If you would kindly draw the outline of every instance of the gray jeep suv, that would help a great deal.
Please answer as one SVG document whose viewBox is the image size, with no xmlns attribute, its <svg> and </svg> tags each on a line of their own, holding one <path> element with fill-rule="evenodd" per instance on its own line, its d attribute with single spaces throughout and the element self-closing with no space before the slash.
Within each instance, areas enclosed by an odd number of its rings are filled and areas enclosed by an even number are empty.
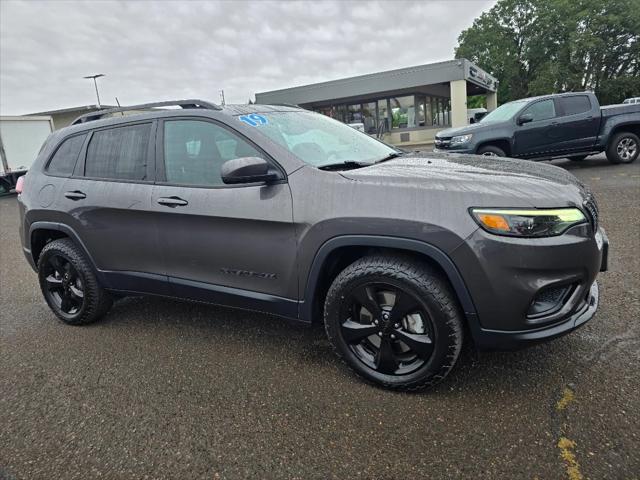
<svg viewBox="0 0 640 480">
<path fill-rule="evenodd" d="M 509 349 L 565 334 L 591 319 L 598 305 L 597 273 L 606 269 L 608 241 L 599 225 L 595 199 L 575 177 L 560 168 L 516 160 L 456 154 L 419 154 L 400 151 L 327 117 L 290 106 L 220 106 L 197 100 L 142 105 L 88 114 L 49 136 L 34 165 L 18 187 L 24 254 L 36 272 L 47 304 L 62 321 L 74 325 L 93 323 L 108 311 L 114 298 L 124 295 L 153 294 L 207 302 L 274 314 L 306 322 L 322 321 L 337 353 L 358 375 L 385 387 L 411 390 L 433 385 L 445 377 L 456 361 L 465 336 L 480 348 Z M 183 108 L 158 109 L 172 104 Z"/>
</svg>

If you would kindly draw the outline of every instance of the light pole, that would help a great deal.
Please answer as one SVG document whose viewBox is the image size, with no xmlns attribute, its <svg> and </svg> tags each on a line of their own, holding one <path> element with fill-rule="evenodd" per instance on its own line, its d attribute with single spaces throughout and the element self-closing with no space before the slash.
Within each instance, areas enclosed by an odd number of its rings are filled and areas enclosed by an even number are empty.
<svg viewBox="0 0 640 480">
<path fill-rule="evenodd" d="M 98 108 L 101 108 L 101 106 L 99 94 L 96 80 L 97 78 L 105 76 L 104 74 L 94 74 L 96 75 L 92 75 L 83 77 L 83 78 L 88 79 L 93 79 L 94 84 L 96 93 L 97 99 Z"/>
</svg>

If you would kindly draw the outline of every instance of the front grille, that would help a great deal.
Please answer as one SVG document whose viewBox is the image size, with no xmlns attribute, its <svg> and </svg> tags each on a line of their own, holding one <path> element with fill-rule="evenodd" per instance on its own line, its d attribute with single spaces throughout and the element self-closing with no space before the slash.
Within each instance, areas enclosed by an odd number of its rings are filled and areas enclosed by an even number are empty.
<svg viewBox="0 0 640 480">
<path fill-rule="evenodd" d="M 435 146 L 440 149 L 446 149 L 450 147 L 451 137 L 436 137 L 435 140 Z"/>
<path fill-rule="evenodd" d="M 595 199 L 593 195 L 589 193 L 586 199 L 583 203 L 583 205 L 587 213 L 589 218 L 588 218 L 594 232 L 598 230 L 598 207 Z"/>
</svg>

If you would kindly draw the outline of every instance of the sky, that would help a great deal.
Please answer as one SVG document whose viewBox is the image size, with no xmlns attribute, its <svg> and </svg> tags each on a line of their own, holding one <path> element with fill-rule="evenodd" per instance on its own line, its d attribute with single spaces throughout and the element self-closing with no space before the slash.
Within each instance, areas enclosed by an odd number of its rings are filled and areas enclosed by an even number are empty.
<svg viewBox="0 0 640 480">
<path fill-rule="evenodd" d="M 495 4 L 495 0 L 463 0 L 404 2 L 339 1 L 221 2 L 187 1 L 36 1 L 0 0 L 0 115 L 15 115 L 97 103 L 93 83 L 82 76 L 101 73 L 107 75 L 98 81 L 102 104 L 115 104 L 115 96 L 124 105 L 174 99 L 197 98 L 218 102 L 223 88 L 227 103 L 245 103 L 258 92 L 452 59 L 460 32 L 471 25 L 475 18 Z"/>
</svg>

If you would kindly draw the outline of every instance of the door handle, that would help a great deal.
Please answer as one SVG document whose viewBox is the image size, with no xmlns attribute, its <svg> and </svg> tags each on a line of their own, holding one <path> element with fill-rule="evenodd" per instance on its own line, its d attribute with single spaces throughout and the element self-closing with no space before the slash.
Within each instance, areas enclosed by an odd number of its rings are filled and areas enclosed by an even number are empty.
<svg viewBox="0 0 640 480">
<path fill-rule="evenodd" d="M 77 191 L 73 191 L 65 192 L 64 196 L 69 199 L 76 201 L 77 200 L 84 199 L 86 198 L 86 194 L 80 191 L 75 190 Z"/>
<path fill-rule="evenodd" d="M 173 197 L 162 197 L 157 200 L 157 203 L 161 205 L 168 206 L 174 208 L 178 206 L 184 206 L 189 205 L 187 201 L 181 198 L 176 196 L 171 196 Z"/>
</svg>

